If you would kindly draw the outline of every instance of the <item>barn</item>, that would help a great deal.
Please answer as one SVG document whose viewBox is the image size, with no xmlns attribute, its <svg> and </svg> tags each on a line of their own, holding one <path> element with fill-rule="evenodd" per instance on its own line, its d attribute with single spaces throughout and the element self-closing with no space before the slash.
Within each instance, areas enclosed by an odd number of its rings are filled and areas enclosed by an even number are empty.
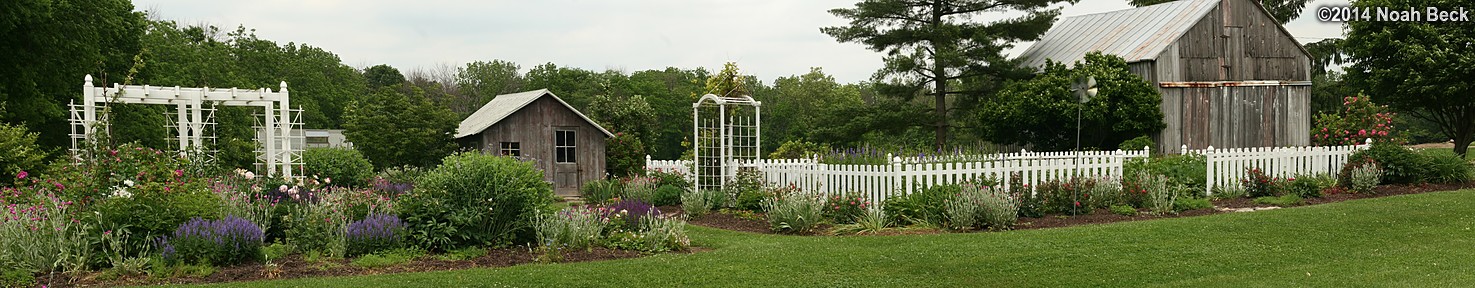
<svg viewBox="0 0 1475 288">
<path fill-rule="evenodd" d="M 552 183 L 556 194 L 560 196 L 575 196 L 583 183 L 603 178 L 605 173 L 606 138 L 614 136 L 609 132 L 546 89 L 497 96 L 460 123 L 455 137 L 462 147 L 515 157 L 535 163 L 536 167 L 544 171 L 545 180 Z"/>
<path fill-rule="evenodd" d="M 1155 86 L 1163 96 L 1162 109 L 1167 127 L 1154 137 L 1158 151 L 1179 151 L 1182 144 L 1195 149 L 1211 146 L 1221 148 L 1283 146 L 1304 146 L 1310 144 L 1310 54 L 1255 0 L 1182 0 L 1131 9 L 1063 18 L 1020 56 L 1026 65 L 1042 68 L 1048 59 L 1069 64 L 1079 60 L 1089 52 L 1096 51 L 1121 56 L 1129 62 L 1131 71 Z"/>
</svg>

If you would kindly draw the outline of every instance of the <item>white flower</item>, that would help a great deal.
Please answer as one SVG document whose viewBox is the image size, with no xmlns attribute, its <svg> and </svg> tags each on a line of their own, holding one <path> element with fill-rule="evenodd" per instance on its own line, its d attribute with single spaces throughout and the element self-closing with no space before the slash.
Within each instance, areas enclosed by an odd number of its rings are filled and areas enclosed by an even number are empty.
<svg viewBox="0 0 1475 288">
<path fill-rule="evenodd" d="M 134 181 L 130 180 L 125 180 L 124 179 L 123 184 L 129 187 L 133 187 L 135 183 Z"/>
<path fill-rule="evenodd" d="M 253 172 L 247 171 L 243 174 L 243 175 L 245 179 L 250 180 L 254 180 L 255 176 L 256 176 Z"/>
<path fill-rule="evenodd" d="M 129 193 L 126 188 L 118 187 L 114 187 L 115 189 L 111 196 L 117 198 L 129 198 L 133 195 L 130 191 Z"/>
<path fill-rule="evenodd" d="M 279 192 L 284 192 L 284 193 L 288 191 L 288 186 L 286 185 L 281 185 L 278 189 Z"/>
<path fill-rule="evenodd" d="M 324 178 L 324 183 L 327 184 L 331 184 L 331 178 Z"/>
</svg>

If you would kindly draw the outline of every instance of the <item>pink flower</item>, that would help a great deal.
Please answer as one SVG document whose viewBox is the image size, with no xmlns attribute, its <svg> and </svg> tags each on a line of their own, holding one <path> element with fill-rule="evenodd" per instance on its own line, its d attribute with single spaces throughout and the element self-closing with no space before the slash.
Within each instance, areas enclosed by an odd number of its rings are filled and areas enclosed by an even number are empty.
<svg viewBox="0 0 1475 288">
<path fill-rule="evenodd" d="M 176 177 L 179 177 L 183 175 L 184 171 L 181 169 L 177 170 L 175 170 L 175 173 Z"/>
<path fill-rule="evenodd" d="M 17 175 L 17 179 L 23 179 L 27 177 L 28 175 L 29 174 L 25 171 L 20 171 Z"/>
</svg>

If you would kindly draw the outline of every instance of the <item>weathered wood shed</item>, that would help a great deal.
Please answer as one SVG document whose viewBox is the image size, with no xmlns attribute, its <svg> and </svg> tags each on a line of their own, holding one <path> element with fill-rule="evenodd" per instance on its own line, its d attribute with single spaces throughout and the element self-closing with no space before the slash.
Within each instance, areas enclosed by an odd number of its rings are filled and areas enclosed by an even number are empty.
<svg viewBox="0 0 1475 288">
<path fill-rule="evenodd" d="M 1129 61 L 1131 71 L 1153 84 L 1163 94 L 1162 109 L 1168 127 L 1153 137 L 1160 151 L 1178 152 L 1182 144 L 1196 149 L 1211 146 L 1219 148 L 1282 146 L 1302 146 L 1310 144 L 1310 55 L 1256 0 L 1183 0 L 1162 4 L 1117 11 L 1063 18 L 1020 56 L 1028 66 L 1041 67 L 1048 58 L 1071 65 L 1093 50 L 1120 56 Z"/>
<path fill-rule="evenodd" d="M 603 178 L 605 173 L 606 138 L 613 135 L 546 89 L 502 95 L 497 96 L 460 123 L 455 137 L 462 146 L 502 155 L 513 156 L 531 162 L 544 171 L 544 179 L 552 183 L 556 194 L 562 196 L 575 196 L 583 183 Z"/>
</svg>

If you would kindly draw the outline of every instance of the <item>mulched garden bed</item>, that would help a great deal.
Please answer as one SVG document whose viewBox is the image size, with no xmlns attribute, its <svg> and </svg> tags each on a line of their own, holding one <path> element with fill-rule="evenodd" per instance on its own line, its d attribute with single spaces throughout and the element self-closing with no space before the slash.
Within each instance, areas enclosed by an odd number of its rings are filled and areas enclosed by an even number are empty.
<svg viewBox="0 0 1475 288">
<path fill-rule="evenodd" d="M 145 275 L 127 277 L 105 281 L 96 278 L 100 271 L 76 277 L 60 275 L 37 278 L 38 283 L 52 283 L 49 287 L 106 287 L 128 285 L 191 284 L 317 277 L 382 274 L 465 269 L 481 267 L 504 267 L 534 262 L 538 254 L 524 247 L 489 250 L 487 255 L 470 260 L 454 261 L 440 260 L 429 256 L 420 258 L 408 263 L 376 268 L 365 268 L 352 265 L 349 259 L 320 260 L 313 262 L 307 261 L 298 253 L 276 261 L 277 268 L 269 269 L 264 263 L 256 263 L 217 268 L 214 273 L 206 277 L 180 277 L 164 279 L 153 278 Z M 640 252 L 602 248 L 587 250 L 564 251 L 562 263 L 634 258 L 644 256 Z M 704 249 L 694 249 L 690 251 L 675 253 L 690 253 Z"/>
<path fill-rule="evenodd" d="M 1063 227 L 1168 218 L 1190 217 L 1231 212 L 1222 209 L 1267 208 L 1273 206 L 1256 203 L 1251 199 L 1243 198 L 1212 200 L 1215 208 L 1192 210 L 1159 216 L 1143 214 L 1132 216 L 1114 214 L 1105 209 L 1097 209 L 1090 214 L 1074 216 L 1058 215 L 1048 215 L 1038 218 L 1023 217 L 1018 220 L 1015 230 L 1024 230 Z M 1382 185 L 1375 188 L 1373 194 L 1329 193 L 1320 198 L 1305 199 L 1305 205 L 1324 204 L 1351 200 L 1433 192 L 1448 191 L 1475 188 L 1475 182 L 1460 184 L 1402 184 Z M 688 220 L 690 224 L 720 229 L 767 234 L 778 234 L 768 229 L 768 223 L 763 220 L 744 219 L 733 215 L 715 212 Z M 883 231 L 875 235 L 904 235 L 940 233 L 940 231 L 924 229 L 898 229 Z M 806 235 L 829 235 L 830 227 L 821 227 Z M 661 211 L 668 213 L 680 213 L 680 208 L 676 206 L 660 207 Z"/>
</svg>

